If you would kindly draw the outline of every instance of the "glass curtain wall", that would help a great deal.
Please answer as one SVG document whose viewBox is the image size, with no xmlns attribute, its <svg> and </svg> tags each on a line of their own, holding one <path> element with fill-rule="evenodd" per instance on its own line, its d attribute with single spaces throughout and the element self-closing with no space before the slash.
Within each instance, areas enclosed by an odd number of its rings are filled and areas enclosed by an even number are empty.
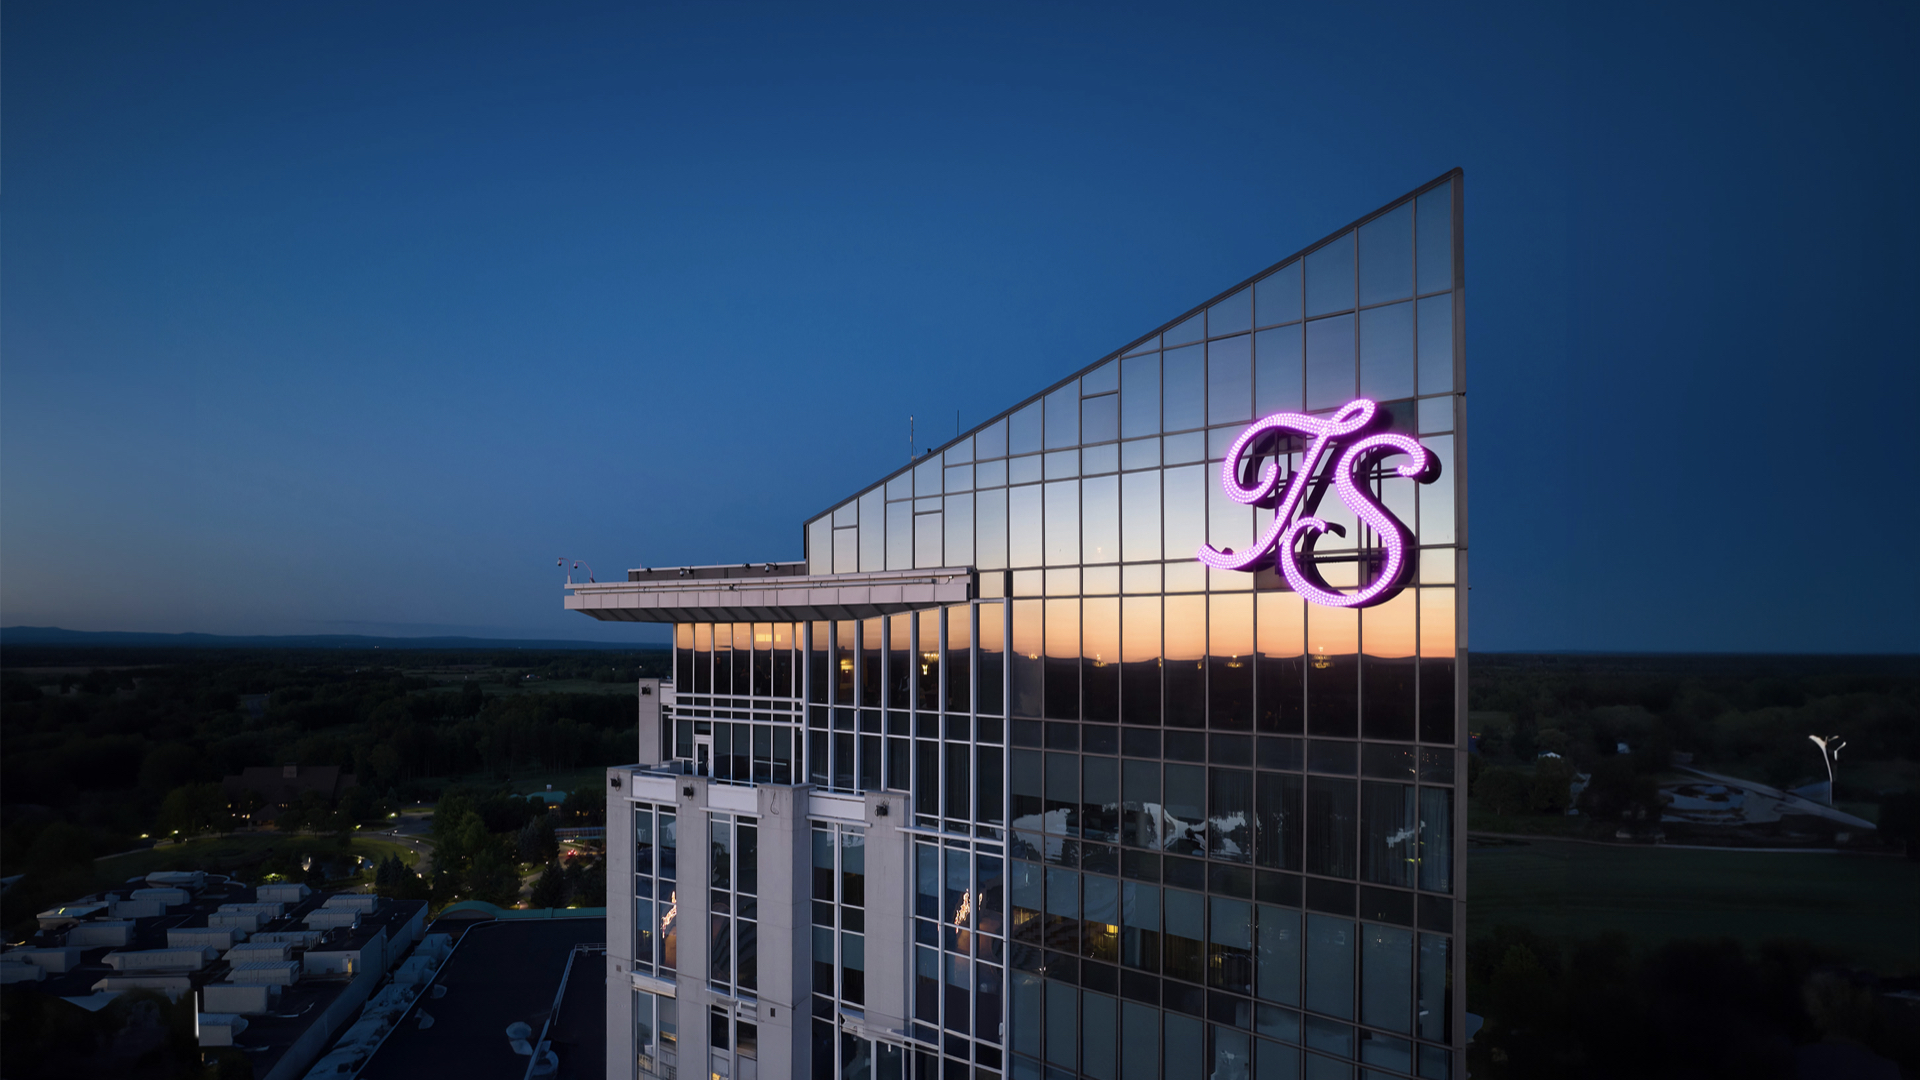
<svg viewBox="0 0 1920 1080">
<path fill-rule="evenodd" d="M 1461 545 L 1458 179 L 1446 178 L 958 440 L 828 514 L 834 543 L 809 547 L 814 572 L 976 567 L 982 600 L 944 610 L 809 628 L 806 724 L 813 782 L 840 789 L 910 789 L 915 828 L 914 1039 L 958 1066 L 1028 1077 L 1239 1077 L 1449 1075 L 1452 1003 Z M 1408 587 L 1391 601 L 1359 611 L 1307 605 L 1274 573 L 1211 572 L 1193 557 L 1200 544 L 1244 549 L 1271 517 L 1219 493 L 1221 455 L 1251 419 L 1277 411 L 1328 412 L 1361 395 L 1381 403 L 1388 429 L 1416 438 L 1441 461 L 1439 482 L 1423 485 L 1377 466 L 1359 479 L 1417 538 Z M 1313 554 L 1330 586 L 1352 590 L 1379 569 L 1383 541 L 1332 497 L 1308 505 L 1340 531 L 1324 535 Z M 722 633 L 691 635 L 690 652 L 713 651 L 711 685 L 721 685 Z M 1303 446 L 1269 448 L 1297 469 Z"/>
</svg>

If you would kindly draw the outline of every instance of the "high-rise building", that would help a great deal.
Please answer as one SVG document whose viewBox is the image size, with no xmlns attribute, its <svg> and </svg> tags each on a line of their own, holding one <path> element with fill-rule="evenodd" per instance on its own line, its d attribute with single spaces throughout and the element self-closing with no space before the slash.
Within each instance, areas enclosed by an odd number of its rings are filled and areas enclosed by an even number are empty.
<svg viewBox="0 0 1920 1080">
<path fill-rule="evenodd" d="M 1463 1077 L 1462 866 L 1467 549 L 1462 327 L 1462 177 L 1452 172 L 1118 349 L 807 521 L 805 562 L 631 570 L 625 582 L 573 585 L 566 606 L 597 618 L 674 624 L 672 684 L 642 684 L 639 763 L 609 771 L 609 1076 L 854 1079 Z"/>
</svg>

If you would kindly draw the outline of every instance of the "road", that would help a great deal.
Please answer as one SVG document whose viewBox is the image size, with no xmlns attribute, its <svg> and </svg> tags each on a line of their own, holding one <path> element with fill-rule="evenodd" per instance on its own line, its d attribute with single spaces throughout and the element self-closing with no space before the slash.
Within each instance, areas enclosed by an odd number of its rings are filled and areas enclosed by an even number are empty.
<svg viewBox="0 0 1920 1080">
<path fill-rule="evenodd" d="M 433 843 L 430 834 L 431 811 L 405 811 L 398 816 L 392 829 L 362 834 L 395 841 L 406 846 L 416 853 L 417 859 L 414 869 L 422 875 L 430 874 Z"/>
</svg>

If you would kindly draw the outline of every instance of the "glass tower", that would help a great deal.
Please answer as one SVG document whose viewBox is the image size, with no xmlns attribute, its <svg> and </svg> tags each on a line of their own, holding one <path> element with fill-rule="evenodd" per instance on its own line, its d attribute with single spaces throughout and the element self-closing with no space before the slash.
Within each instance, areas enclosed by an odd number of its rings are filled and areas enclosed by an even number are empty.
<svg viewBox="0 0 1920 1080">
<path fill-rule="evenodd" d="M 758 1077 L 1279 1080 L 1283 1078 L 1462 1077 L 1464 877 L 1454 841 L 1464 834 L 1465 480 L 1460 173 L 1431 182 L 1030 398 L 807 522 L 805 563 L 631 571 L 628 581 L 575 587 L 567 605 L 600 618 L 675 623 L 674 678 L 651 715 L 643 698 L 639 765 L 609 771 L 611 898 L 624 868 L 634 884 L 632 918 L 610 912 L 609 1075 Z M 1279 554 L 1244 570 L 1208 567 L 1196 552 L 1254 552 L 1277 534 Z M 1369 424 L 1321 447 L 1311 432 L 1352 418 L 1364 398 Z M 1272 432 L 1242 440 L 1252 422 L 1295 413 Z"/>
</svg>

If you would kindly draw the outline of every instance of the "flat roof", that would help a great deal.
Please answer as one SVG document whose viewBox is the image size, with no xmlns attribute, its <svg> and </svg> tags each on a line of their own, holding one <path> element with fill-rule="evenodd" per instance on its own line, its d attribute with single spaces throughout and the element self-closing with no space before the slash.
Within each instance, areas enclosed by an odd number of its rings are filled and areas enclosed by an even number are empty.
<svg viewBox="0 0 1920 1080">
<path fill-rule="evenodd" d="M 419 1080 L 423 1077 L 454 1076 L 484 1080 L 523 1080 L 530 1060 L 512 1051 L 504 1030 L 515 1021 L 530 1025 L 532 1042 L 553 1014 L 555 998 L 575 946 L 606 943 L 606 918 L 495 919 L 468 925 L 431 986 L 447 988 L 443 997 L 427 990 L 359 1073 L 360 1080 Z M 604 1076 L 604 959 L 596 954 L 576 963 L 557 1026 L 567 1045 L 556 1045 L 562 1077 Z M 459 931 L 442 919 L 429 932 Z M 423 1013 L 433 1019 L 430 1027 L 419 1025 Z M 596 1015 L 599 1028 L 587 1030 Z"/>
</svg>

